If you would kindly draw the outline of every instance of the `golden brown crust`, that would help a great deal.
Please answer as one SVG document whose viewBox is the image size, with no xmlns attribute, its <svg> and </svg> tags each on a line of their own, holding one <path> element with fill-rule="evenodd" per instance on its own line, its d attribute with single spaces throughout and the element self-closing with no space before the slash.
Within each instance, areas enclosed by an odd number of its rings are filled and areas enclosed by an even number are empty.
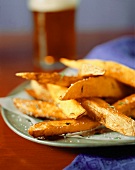
<svg viewBox="0 0 135 170">
<path fill-rule="evenodd" d="M 40 100 L 44 100 L 49 102 L 53 102 L 53 100 L 49 92 L 46 83 L 45 85 L 41 85 L 41 84 L 34 80 L 31 80 L 30 83 L 31 88 L 34 92 L 36 96 L 36 98 Z"/>
<path fill-rule="evenodd" d="M 123 83 L 133 87 L 135 87 L 135 70 L 128 67 L 122 64 L 112 61 L 97 60 L 93 59 L 85 60 L 86 59 L 82 60 L 83 59 L 77 60 L 70 60 L 63 58 L 62 57 L 61 62 L 67 66 L 74 68 L 79 69 L 83 66 L 81 65 L 85 63 L 90 64 L 92 64 L 99 67 L 103 68 L 105 71 L 105 75 L 108 76 L 112 77 Z"/>
<path fill-rule="evenodd" d="M 110 76 L 125 84 L 126 84 L 135 88 L 135 70 L 128 67 L 119 63 L 111 61 L 107 61 L 109 62 L 106 62 L 105 67 L 106 72 L 105 75 Z"/>
<path fill-rule="evenodd" d="M 63 112 L 66 116 L 68 118 L 72 118 L 77 119 L 77 118 L 82 116 L 86 114 L 86 110 L 82 107 L 80 103 L 73 99 L 69 100 L 67 100 L 63 101 L 59 100 L 60 95 L 64 93 L 67 89 L 68 88 L 52 84 L 47 84 L 48 89 L 52 97 L 56 104 Z"/>
<path fill-rule="evenodd" d="M 63 134 L 77 132 L 85 130 L 89 130 L 97 127 L 100 126 L 100 123 L 91 120 L 87 117 L 82 117 L 82 118 L 74 120 L 75 119 L 69 120 L 53 121 L 41 122 L 34 125 L 30 127 L 28 131 L 30 135 L 36 138 L 39 137 L 45 137 L 50 136 L 61 135 Z"/>
<path fill-rule="evenodd" d="M 89 116 L 94 120 L 99 122 L 108 128 L 112 130 L 120 133 L 124 135 L 131 136 L 135 136 L 135 121 L 132 119 L 123 114 L 114 108 L 114 106 L 112 106 L 107 103 L 101 99 L 97 98 L 92 98 L 88 100 L 84 100 L 82 103 L 83 106 L 86 110 Z"/>
<path fill-rule="evenodd" d="M 58 104 L 60 102 L 59 97 L 64 93 L 65 93 L 68 88 L 66 87 L 61 86 L 53 84 L 48 83 L 47 86 L 47 87 L 52 99 L 53 99 L 56 104 Z"/>
<path fill-rule="evenodd" d="M 34 100 L 22 99 L 18 98 L 14 98 L 13 100 L 14 104 L 22 113 L 32 116 L 41 118 L 58 119 L 67 119 L 67 118 L 63 113 L 57 106 L 52 103 L 49 103 L 44 101 Z"/>
<path fill-rule="evenodd" d="M 61 58 L 60 61 L 62 63 L 70 68 L 80 69 L 82 66 L 82 64 L 91 64 L 99 67 L 104 68 L 104 61 L 103 60 L 93 59 L 84 59 L 74 60 L 70 60 L 65 58 Z"/>
<path fill-rule="evenodd" d="M 53 103 L 53 101 L 51 97 L 47 96 L 42 93 L 40 95 L 35 92 L 34 90 L 30 89 L 25 89 L 26 92 L 32 97 L 37 100 L 45 101 L 48 102 Z"/>
<path fill-rule="evenodd" d="M 119 111 L 128 116 L 134 117 L 135 119 L 135 113 L 134 115 L 135 111 L 134 112 L 135 108 L 135 94 L 133 94 L 131 95 L 126 97 L 121 100 L 119 100 L 112 105 Z"/>
<path fill-rule="evenodd" d="M 31 83 L 31 89 L 25 89 L 29 94 L 39 101 L 34 100 L 14 99 L 14 103 L 17 108 L 24 113 L 32 116 L 53 119 L 64 119 L 62 120 L 41 122 L 29 128 L 29 134 L 35 137 L 45 137 L 58 135 L 86 130 L 97 127 L 102 124 L 107 128 L 120 133 L 124 135 L 131 136 L 135 136 L 135 121 L 127 116 L 135 117 L 135 94 L 131 94 L 135 92 L 135 70 L 116 62 L 111 61 L 95 60 L 75 60 L 61 59 L 61 62 L 66 63 L 70 67 L 77 68 L 79 72 L 77 76 L 69 76 L 54 72 L 52 73 L 36 73 L 32 72 L 18 73 L 16 75 L 26 79 L 32 80 Z M 115 102 L 114 105 L 109 105 L 106 101 L 110 103 Z M 49 102 L 40 101 L 38 100 L 46 100 Z M 120 105 L 120 103 L 125 103 L 125 105 Z M 87 114 L 89 118 L 85 116 Z"/>
<path fill-rule="evenodd" d="M 56 72 L 50 73 L 43 73 L 39 72 L 41 73 L 31 72 L 25 72 L 21 73 L 16 73 L 16 77 L 17 76 L 30 80 L 35 80 L 39 83 L 43 85 L 47 84 L 45 83 L 50 83 L 59 85 L 67 87 L 71 85 L 73 83 L 81 79 L 82 79 L 82 77 L 76 76 L 67 76 Z"/>
<path fill-rule="evenodd" d="M 130 88 L 114 79 L 110 77 L 103 76 L 100 76 L 96 77 L 89 77 L 91 78 L 81 80 L 71 85 L 65 93 L 61 97 L 62 100 L 75 99 L 86 97 L 113 97 L 119 99 L 124 97 L 129 94 L 131 94 L 130 89 Z"/>
</svg>

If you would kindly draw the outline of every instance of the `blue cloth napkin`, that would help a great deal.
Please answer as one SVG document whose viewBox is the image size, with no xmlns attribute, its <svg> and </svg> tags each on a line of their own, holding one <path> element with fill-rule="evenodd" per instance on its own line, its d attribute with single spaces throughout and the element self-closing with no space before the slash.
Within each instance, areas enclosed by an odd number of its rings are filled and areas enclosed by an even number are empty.
<svg viewBox="0 0 135 170">
<path fill-rule="evenodd" d="M 90 51 L 86 57 L 88 59 L 97 59 L 110 60 L 115 61 L 128 66 L 135 69 L 135 37 L 133 36 L 125 36 L 118 38 L 105 43 L 97 46 Z"/>
<path fill-rule="evenodd" d="M 108 158 L 92 156 L 88 155 L 81 154 L 77 156 L 70 165 L 65 168 L 64 170 L 135 170 L 135 157 L 123 158 L 118 158 L 116 159 L 112 158 Z"/>
<path fill-rule="evenodd" d="M 87 153 L 80 154 L 75 158 L 71 164 L 67 166 L 64 170 L 135 170 L 135 154 L 131 155 L 132 152 L 135 152 L 134 146 L 130 146 L 129 150 L 127 145 L 123 149 L 119 149 L 115 152 L 116 155 L 111 157 L 105 157 L 98 152 L 102 152 L 100 149 L 97 153 L 97 149 L 95 153 L 96 154 L 91 153 L 91 149 L 90 152 L 86 154 Z M 135 37 L 131 36 L 124 36 L 105 43 L 97 46 L 94 49 L 90 51 L 86 57 L 88 59 L 99 59 L 116 61 L 135 69 Z M 127 156 L 124 150 L 126 148 L 128 149 L 128 153 L 128 155 Z M 108 150 L 108 148 L 104 148 L 106 153 L 106 150 Z M 119 156 L 116 153 L 121 152 Z M 111 155 L 115 154 L 111 154 L 110 152 L 110 156 Z M 122 156 L 125 155 L 125 157 Z"/>
</svg>

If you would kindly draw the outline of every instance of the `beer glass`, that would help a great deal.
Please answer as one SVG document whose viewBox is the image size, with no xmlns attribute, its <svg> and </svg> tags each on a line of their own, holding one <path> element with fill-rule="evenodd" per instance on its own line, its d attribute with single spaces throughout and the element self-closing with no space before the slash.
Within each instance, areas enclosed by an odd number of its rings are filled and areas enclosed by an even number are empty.
<svg viewBox="0 0 135 170">
<path fill-rule="evenodd" d="M 34 36 L 34 65 L 37 70 L 41 70 L 47 72 L 57 71 L 61 71 L 64 67 L 64 65 L 59 62 L 60 58 L 76 59 L 77 56 L 76 51 L 76 33 L 75 26 L 76 12 L 79 2 L 79 0 L 28 0 L 28 6 L 31 11 L 33 16 Z"/>
</svg>

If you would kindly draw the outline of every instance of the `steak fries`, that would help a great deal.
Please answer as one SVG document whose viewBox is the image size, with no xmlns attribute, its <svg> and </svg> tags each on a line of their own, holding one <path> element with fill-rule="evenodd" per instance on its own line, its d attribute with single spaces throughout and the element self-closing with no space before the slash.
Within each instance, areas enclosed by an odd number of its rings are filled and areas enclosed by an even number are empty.
<svg viewBox="0 0 135 170">
<path fill-rule="evenodd" d="M 67 66 L 77 69 L 79 71 L 73 76 L 55 72 L 53 73 L 37 73 L 31 72 L 17 73 L 16 76 L 30 80 L 30 88 L 25 90 L 33 99 L 31 100 L 16 98 L 13 99 L 14 104 L 21 112 L 30 116 L 42 118 L 43 121 L 29 127 L 28 133 L 35 138 L 46 138 L 52 136 L 57 136 L 62 135 L 68 133 L 80 132 L 94 129 L 103 126 L 108 130 L 115 131 L 124 135 L 129 136 L 135 136 L 135 120 L 134 122 L 135 114 L 135 70 L 121 64 L 112 61 L 94 60 L 70 60 L 62 58 L 61 62 Z"/>
<path fill-rule="evenodd" d="M 90 65 L 90 64 L 95 66 L 100 67 L 105 70 L 105 74 L 103 75 L 109 76 L 115 79 L 116 79 L 121 82 L 135 88 L 135 70 L 128 67 L 122 64 L 112 61 L 94 60 L 96 59 L 84 60 L 86 59 L 82 60 L 83 59 L 77 60 L 70 60 L 63 58 L 62 57 L 61 62 L 64 64 L 69 67 L 74 68 L 79 70 L 83 70 L 82 69 L 83 64 L 87 64 Z"/>
<path fill-rule="evenodd" d="M 40 118 L 58 119 L 67 119 L 67 118 L 63 113 L 60 108 L 58 108 L 55 104 L 43 101 L 37 100 L 31 100 L 16 98 L 14 98 L 13 101 L 15 105 L 22 113 L 32 116 Z"/>
<path fill-rule="evenodd" d="M 115 98 L 119 99 L 124 97 L 132 92 L 132 88 L 131 90 L 130 87 L 127 86 L 110 77 L 103 76 L 99 76 L 97 77 L 90 77 L 87 79 L 80 80 L 70 86 L 68 89 L 61 97 L 62 100 L 75 99 L 85 97 L 108 97 Z"/>
<path fill-rule="evenodd" d="M 101 125 L 97 122 L 96 121 L 92 121 L 89 117 L 81 117 L 83 118 L 69 120 L 53 121 L 41 122 L 34 125 L 29 128 L 29 134 L 33 136 L 34 137 L 44 137 L 60 135 L 68 133 L 79 132 L 79 131 L 83 131 L 95 128 Z"/>
<path fill-rule="evenodd" d="M 45 84 L 50 83 L 58 85 L 67 87 L 71 85 L 73 83 L 83 78 L 79 76 L 67 76 L 56 72 L 52 73 L 42 73 L 28 72 L 24 72 L 22 73 L 17 73 L 16 76 L 24 78 L 30 80 L 35 80 L 39 83 L 43 85 L 47 85 Z"/>
<path fill-rule="evenodd" d="M 106 127 L 112 130 L 120 133 L 124 135 L 131 136 L 135 136 L 135 121 L 132 119 L 123 114 L 117 110 L 112 106 L 107 103 L 101 99 L 97 98 L 92 98 L 88 100 L 87 99 L 82 102 L 82 106 L 87 110 L 87 114 L 92 118 L 92 120 L 99 122 Z"/>
</svg>

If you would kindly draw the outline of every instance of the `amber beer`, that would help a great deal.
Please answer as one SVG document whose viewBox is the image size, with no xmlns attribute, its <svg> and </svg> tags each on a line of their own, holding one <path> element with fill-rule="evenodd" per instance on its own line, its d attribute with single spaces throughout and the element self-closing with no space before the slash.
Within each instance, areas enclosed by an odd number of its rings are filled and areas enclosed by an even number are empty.
<svg viewBox="0 0 135 170">
<path fill-rule="evenodd" d="M 60 71 L 65 67 L 58 60 L 62 57 L 70 59 L 76 59 L 77 54 L 76 53 L 76 38 L 75 23 L 75 19 L 76 9 L 78 4 L 78 0 L 29 0 L 29 7 L 31 10 L 33 14 L 34 28 L 34 64 L 39 70 L 48 71 Z"/>
</svg>

